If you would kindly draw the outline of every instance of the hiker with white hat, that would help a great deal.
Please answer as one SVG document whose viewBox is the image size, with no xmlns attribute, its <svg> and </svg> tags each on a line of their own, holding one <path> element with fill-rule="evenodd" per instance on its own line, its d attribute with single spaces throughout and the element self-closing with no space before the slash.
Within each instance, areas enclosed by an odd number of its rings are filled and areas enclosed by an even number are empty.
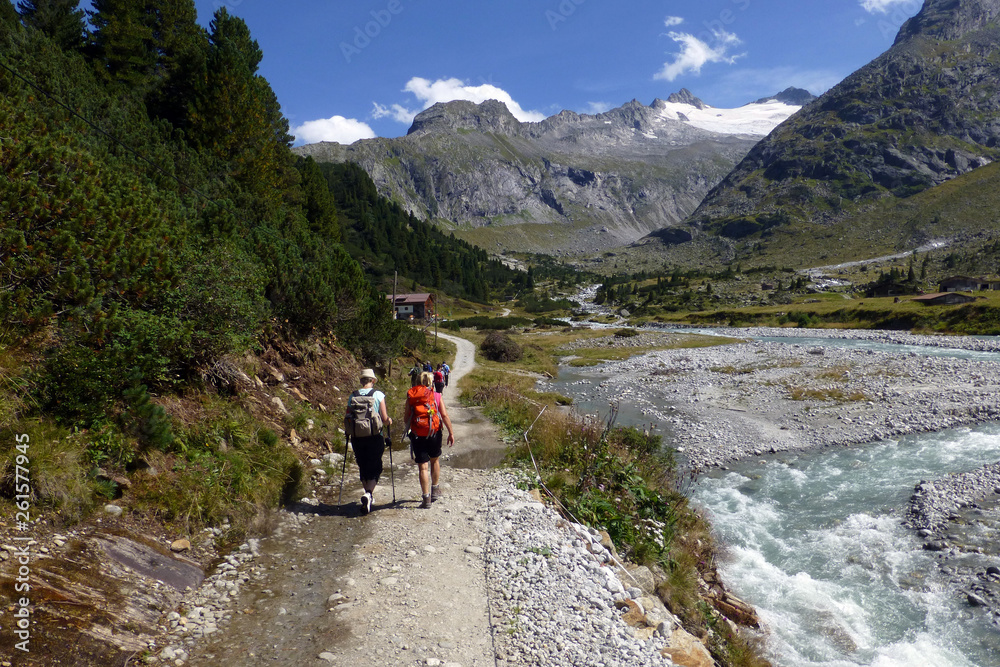
<svg viewBox="0 0 1000 667">
<path fill-rule="evenodd" d="M 362 514 L 367 514 L 373 507 L 373 493 L 383 471 L 382 457 L 385 449 L 385 441 L 381 433 L 382 425 L 392 425 L 392 420 L 388 416 L 386 406 L 386 398 L 383 392 L 373 389 L 377 379 L 373 369 L 364 369 L 360 375 L 361 388 L 352 393 L 349 398 L 344 420 L 345 433 L 349 436 L 357 463 L 364 492 L 360 500 Z"/>
</svg>

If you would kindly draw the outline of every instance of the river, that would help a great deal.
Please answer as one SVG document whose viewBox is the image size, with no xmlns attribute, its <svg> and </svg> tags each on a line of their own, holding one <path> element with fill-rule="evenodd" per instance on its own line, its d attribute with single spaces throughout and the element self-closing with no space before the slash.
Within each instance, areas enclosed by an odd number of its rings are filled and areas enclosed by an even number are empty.
<svg viewBox="0 0 1000 667">
<path fill-rule="evenodd" d="M 1000 427 L 993 425 L 903 438 L 891 441 L 741 464 L 732 470 L 703 476 L 693 492 L 693 500 L 705 508 L 726 552 L 720 570 L 735 593 L 754 604 L 770 633 L 769 647 L 776 664 L 798 667 L 808 665 L 831 667 L 844 665 L 901 666 L 929 665 L 981 667 L 1000 663 L 1000 635 L 980 610 L 973 609 L 949 585 L 934 552 L 922 550 L 922 540 L 901 525 L 901 513 L 917 482 L 971 469 L 1000 459 Z"/>
<path fill-rule="evenodd" d="M 691 495 L 706 510 L 725 549 L 719 567 L 729 588 L 756 607 L 767 630 L 769 658 L 781 667 L 904 666 L 981 667 L 1000 664 L 1000 634 L 983 611 L 969 606 L 936 553 L 922 550 L 923 541 L 901 524 L 902 512 L 916 484 L 1000 460 L 1000 424 L 906 437 L 849 447 L 774 456 L 740 463 L 702 476 Z M 561 374 L 553 389 L 582 400 L 581 409 L 601 411 L 587 388 L 601 376 L 600 369 L 576 369 Z M 906 347 L 899 352 L 981 358 L 979 353 L 931 348 Z M 641 413 L 622 410 L 618 423 L 640 425 L 645 421 Z M 815 345 L 852 345 L 849 341 L 812 339 L 781 342 Z M 871 347 L 871 341 L 855 341 L 856 347 Z M 996 557 L 981 564 L 1000 564 Z"/>
</svg>

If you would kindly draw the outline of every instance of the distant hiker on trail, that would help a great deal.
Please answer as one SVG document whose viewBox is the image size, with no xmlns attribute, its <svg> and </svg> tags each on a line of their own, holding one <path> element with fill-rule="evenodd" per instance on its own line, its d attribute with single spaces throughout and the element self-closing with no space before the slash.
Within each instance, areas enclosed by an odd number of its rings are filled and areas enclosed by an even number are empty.
<svg viewBox="0 0 1000 667">
<path fill-rule="evenodd" d="M 446 387 L 449 386 L 449 378 L 451 370 L 448 364 L 443 361 L 440 366 L 441 370 L 443 371 L 444 377 L 444 383 Z"/>
<path fill-rule="evenodd" d="M 385 449 L 385 442 L 381 432 L 383 424 L 392 425 L 392 420 L 388 417 L 384 392 L 373 389 L 377 379 L 372 369 L 364 369 L 360 376 L 361 388 L 352 393 L 349 397 L 344 419 L 344 431 L 350 438 L 364 491 L 360 501 L 362 514 L 367 514 L 373 508 L 373 493 L 383 471 L 382 457 Z"/>
<path fill-rule="evenodd" d="M 433 373 L 433 378 L 434 388 L 437 393 L 442 393 L 445 386 L 444 372 L 440 364 L 437 369 Z"/>
<path fill-rule="evenodd" d="M 433 366 L 431 362 L 430 361 L 426 361 L 424 362 L 423 371 L 426 372 L 433 372 Z"/>
<path fill-rule="evenodd" d="M 419 469 L 419 477 L 422 495 L 422 501 L 419 507 L 423 509 L 429 509 L 432 502 L 442 497 L 439 487 L 440 467 L 439 460 L 442 450 L 442 422 L 448 429 L 448 447 L 454 446 L 454 432 L 442 395 L 431 388 L 433 379 L 431 373 L 425 371 L 421 376 L 419 385 L 410 389 L 407 394 L 407 402 L 404 415 L 406 427 L 411 443 L 411 451 Z"/>
<path fill-rule="evenodd" d="M 419 378 L 422 371 L 422 368 L 419 363 L 414 363 L 413 367 L 410 369 L 409 374 L 411 381 L 411 387 L 417 386 L 419 383 Z"/>
</svg>

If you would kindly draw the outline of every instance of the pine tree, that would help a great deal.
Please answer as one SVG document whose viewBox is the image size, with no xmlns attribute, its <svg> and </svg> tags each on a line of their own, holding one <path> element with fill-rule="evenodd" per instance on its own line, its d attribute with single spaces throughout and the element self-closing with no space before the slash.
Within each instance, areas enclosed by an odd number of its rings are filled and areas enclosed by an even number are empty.
<svg viewBox="0 0 1000 667">
<path fill-rule="evenodd" d="M 311 156 L 306 158 L 298 160 L 296 166 L 301 176 L 301 189 L 303 196 L 302 205 L 311 229 L 322 237 L 333 242 L 341 242 L 341 231 L 339 226 L 336 202 L 327 184 L 326 178 Z"/>
<path fill-rule="evenodd" d="M 249 30 L 242 19 L 230 16 L 224 7 L 215 13 L 210 29 L 210 45 L 206 65 L 197 96 L 190 108 L 189 119 L 195 141 L 228 167 L 229 172 L 259 201 L 272 205 L 278 204 L 286 190 L 295 180 L 287 121 L 281 114 L 277 99 L 266 80 L 256 74 L 262 55 L 258 43 L 251 38 Z"/>
<path fill-rule="evenodd" d="M 153 30 L 149 16 L 149 3 L 135 0 L 93 0 L 93 9 L 88 12 L 94 29 L 92 36 L 92 51 L 109 77 L 131 89 L 145 91 L 150 85 L 156 62 L 156 56 L 153 39 Z"/>
<path fill-rule="evenodd" d="M 71 50 L 80 49 L 84 43 L 85 30 L 84 13 L 79 7 L 79 0 L 23 0 L 17 4 L 23 24 L 40 31 L 51 39 L 63 50 Z"/>
<path fill-rule="evenodd" d="M 150 95 L 149 106 L 151 114 L 167 119 L 176 126 L 182 126 L 186 123 L 187 109 L 194 101 L 198 78 L 204 72 L 209 46 L 207 33 L 196 23 L 197 16 L 193 0 L 159 0 L 152 9 L 149 17 L 152 29 L 152 43 L 155 61 L 153 72 L 153 90 Z"/>
<path fill-rule="evenodd" d="M 10 2 L 4 2 L 0 4 L 0 38 L 7 38 L 5 37 L 21 28 L 20 16 L 14 7 Z"/>
</svg>

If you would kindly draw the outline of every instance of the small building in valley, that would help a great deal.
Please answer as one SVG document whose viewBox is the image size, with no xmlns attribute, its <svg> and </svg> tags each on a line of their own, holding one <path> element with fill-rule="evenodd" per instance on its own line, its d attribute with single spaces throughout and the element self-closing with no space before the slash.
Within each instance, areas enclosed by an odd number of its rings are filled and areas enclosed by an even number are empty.
<svg viewBox="0 0 1000 667">
<path fill-rule="evenodd" d="M 434 295 L 427 293 L 415 293 L 411 294 L 397 294 L 393 306 L 395 318 L 403 320 L 418 320 L 431 319 L 435 316 Z M 392 300 L 392 295 L 387 295 L 388 299 Z"/>
<path fill-rule="evenodd" d="M 1000 278 L 991 278 L 960 276 L 952 276 L 941 281 L 939 288 L 941 292 L 983 291 L 992 291 L 1000 289 Z"/>
<path fill-rule="evenodd" d="M 941 292 L 932 294 L 922 295 L 911 299 L 924 305 L 952 305 L 969 303 L 976 300 L 976 297 L 956 292 Z"/>
</svg>

